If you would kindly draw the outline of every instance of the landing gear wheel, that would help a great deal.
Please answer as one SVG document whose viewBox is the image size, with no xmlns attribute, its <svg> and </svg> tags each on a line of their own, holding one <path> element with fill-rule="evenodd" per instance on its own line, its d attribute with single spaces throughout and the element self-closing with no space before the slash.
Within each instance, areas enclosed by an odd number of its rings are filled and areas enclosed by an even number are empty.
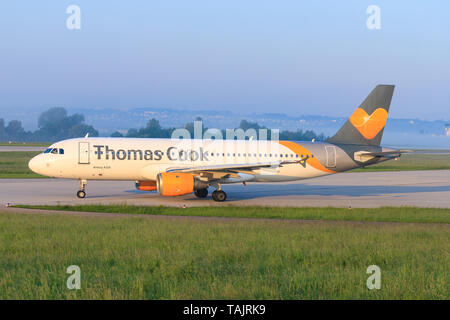
<svg viewBox="0 0 450 320">
<path fill-rule="evenodd" d="M 214 200 L 218 202 L 222 202 L 225 201 L 227 197 L 225 192 L 221 190 L 215 190 L 212 194 L 213 201 Z"/>
<path fill-rule="evenodd" d="M 87 180 L 81 179 L 79 181 L 80 185 L 80 189 L 77 193 L 77 197 L 80 198 L 85 198 L 86 194 L 85 189 L 87 182 Z"/>
<path fill-rule="evenodd" d="M 195 195 L 199 198 L 203 198 L 207 197 L 208 193 L 208 189 L 206 188 L 202 188 L 204 189 L 196 189 L 194 192 Z"/>
<path fill-rule="evenodd" d="M 86 194 L 85 191 L 81 190 L 80 189 L 77 193 L 77 197 L 80 198 L 85 198 Z"/>
</svg>

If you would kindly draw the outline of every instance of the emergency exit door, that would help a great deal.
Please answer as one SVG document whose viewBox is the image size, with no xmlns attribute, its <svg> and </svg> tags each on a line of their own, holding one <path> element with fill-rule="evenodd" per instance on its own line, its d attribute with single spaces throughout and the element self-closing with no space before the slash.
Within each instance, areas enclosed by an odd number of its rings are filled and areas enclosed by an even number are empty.
<svg viewBox="0 0 450 320">
<path fill-rule="evenodd" d="M 89 164 L 90 162 L 90 161 L 89 142 L 79 142 L 79 159 L 78 163 L 81 164 Z"/>
</svg>

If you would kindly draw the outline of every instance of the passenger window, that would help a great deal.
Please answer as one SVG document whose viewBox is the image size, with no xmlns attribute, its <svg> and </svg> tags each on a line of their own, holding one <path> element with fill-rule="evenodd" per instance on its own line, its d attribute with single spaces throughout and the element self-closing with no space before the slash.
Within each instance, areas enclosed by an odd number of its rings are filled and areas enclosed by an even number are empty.
<svg viewBox="0 0 450 320">
<path fill-rule="evenodd" d="M 59 154 L 64 154 L 64 149 L 59 149 Z"/>
</svg>

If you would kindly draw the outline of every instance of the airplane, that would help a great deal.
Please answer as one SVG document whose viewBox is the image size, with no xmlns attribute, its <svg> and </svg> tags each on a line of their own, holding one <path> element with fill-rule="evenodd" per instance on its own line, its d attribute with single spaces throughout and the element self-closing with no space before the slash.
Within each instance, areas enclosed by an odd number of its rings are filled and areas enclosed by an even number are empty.
<svg viewBox="0 0 450 320">
<path fill-rule="evenodd" d="M 77 193 L 77 198 L 85 198 L 87 180 L 124 180 L 135 181 L 136 189 L 144 191 L 156 191 L 163 196 L 179 196 L 193 193 L 200 198 L 208 197 L 208 188 L 213 186 L 212 199 L 219 202 L 226 201 L 227 195 L 222 188 L 222 184 L 257 182 L 282 182 L 306 179 L 343 172 L 397 158 L 407 151 L 397 150 L 380 146 L 394 89 L 394 85 L 377 85 L 334 136 L 323 142 L 317 141 L 298 142 L 294 141 L 195 139 L 114 138 L 88 137 L 64 140 L 51 145 L 42 153 L 32 158 L 28 165 L 33 172 L 50 177 L 75 179 L 79 180 L 80 187 Z"/>
</svg>

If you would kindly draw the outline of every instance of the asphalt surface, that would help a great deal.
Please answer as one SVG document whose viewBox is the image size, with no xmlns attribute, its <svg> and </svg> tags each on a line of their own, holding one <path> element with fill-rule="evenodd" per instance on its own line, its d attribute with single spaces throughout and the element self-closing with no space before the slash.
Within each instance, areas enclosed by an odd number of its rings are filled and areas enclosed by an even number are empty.
<svg viewBox="0 0 450 320">
<path fill-rule="evenodd" d="M 434 171 L 373 172 L 361 173 L 345 173 L 301 181 L 285 183 L 256 183 L 245 186 L 241 184 L 229 185 L 224 185 L 223 190 L 227 192 L 228 198 L 226 202 L 218 203 L 212 200 L 210 196 L 205 199 L 198 199 L 192 194 L 176 197 L 162 197 L 154 192 L 144 192 L 136 190 L 132 181 L 88 181 L 86 189 L 87 195 L 86 199 L 78 199 L 75 194 L 78 189 L 78 181 L 62 179 L 0 179 L 0 205 L 4 206 L 8 203 L 13 204 L 44 204 L 48 205 L 65 204 L 118 204 L 141 205 L 190 206 L 232 205 L 245 206 L 312 206 L 361 207 L 402 206 L 435 207 L 450 208 L 450 170 Z"/>
<path fill-rule="evenodd" d="M 48 148 L 46 147 L 26 146 L 0 146 L 0 152 L 5 152 L 30 151 L 44 151 Z"/>
</svg>

